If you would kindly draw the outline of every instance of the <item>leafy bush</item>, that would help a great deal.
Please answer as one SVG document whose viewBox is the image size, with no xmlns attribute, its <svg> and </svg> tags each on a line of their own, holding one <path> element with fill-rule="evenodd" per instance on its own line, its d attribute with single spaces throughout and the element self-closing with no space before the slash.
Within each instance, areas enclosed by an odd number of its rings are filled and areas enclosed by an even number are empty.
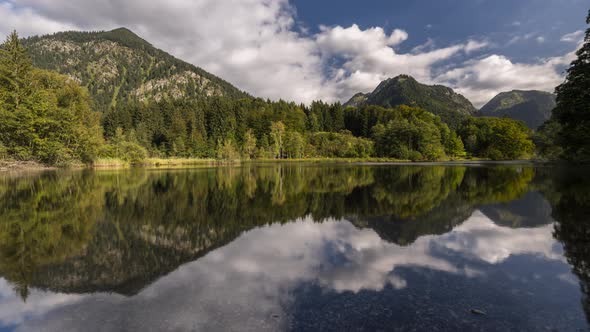
<svg viewBox="0 0 590 332">
<path fill-rule="evenodd" d="M 148 154 L 146 149 L 139 145 L 135 143 L 131 142 L 120 142 L 118 149 L 119 153 L 118 157 L 133 164 L 137 164 L 143 162 L 147 158 Z"/>
<path fill-rule="evenodd" d="M 460 153 L 461 144 L 454 140 L 450 130 L 446 125 L 441 122 L 439 118 L 432 114 L 421 109 L 404 106 L 390 110 L 389 120 L 386 124 L 379 123 L 372 128 L 373 135 L 372 136 L 375 142 L 375 149 L 378 156 L 412 160 L 416 161 L 425 160 L 438 160 L 446 157 L 446 152 L 455 154 Z M 448 143 L 448 148 L 444 147 L 443 142 Z"/>
<path fill-rule="evenodd" d="M 5 159 L 9 157 L 8 151 L 6 147 L 0 142 L 0 159 Z"/>
<path fill-rule="evenodd" d="M 218 143 L 217 151 L 216 152 L 216 158 L 220 160 L 236 160 L 240 158 L 240 154 L 230 139 L 226 139 L 223 143 Z"/>
<path fill-rule="evenodd" d="M 310 156 L 338 158 L 363 158 L 371 156 L 373 152 L 373 142 L 367 139 L 355 137 L 348 132 L 333 133 L 321 132 L 310 134 L 307 138 L 308 143 L 307 152 L 312 153 Z"/>
<path fill-rule="evenodd" d="M 465 142 L 468 153 L 474 156 L 496 160 L 511 160 L 531 157 L 534 152 L 535 147 L 532 140 L 532 131 L 522 122 L 506 118 L 495 118 L 481 117 L 469 119 L 463 123 L 458 132 Z"/>
<path fill-rule="evenodd" d="M 69 77 L 43 70 L 33 68 L 30 59 L 21 44 L 17 34 L 13 32 L 2 47 L 4 52 L 0 52 L 0 114 L 0 142 L 5 148 L 5 153 L 17 160 L 36 160 L 48 164 L 60 164 L 75 160 L 89 162 L 95 157 L 99 146 L 103 143 L 102 132 L 98 114 L 90 111 L 90 99 L 88 93 Z"/>
<path fill-rule="evenodd" d="M 50 165 L 61 165 L 66 164 L 72 160 L 72 157 L 69 152 L 62 143 L 55 141 L 45 141 L 37 144 L 37 150 L 36 155 L 40 162 Z"/>
</svg>

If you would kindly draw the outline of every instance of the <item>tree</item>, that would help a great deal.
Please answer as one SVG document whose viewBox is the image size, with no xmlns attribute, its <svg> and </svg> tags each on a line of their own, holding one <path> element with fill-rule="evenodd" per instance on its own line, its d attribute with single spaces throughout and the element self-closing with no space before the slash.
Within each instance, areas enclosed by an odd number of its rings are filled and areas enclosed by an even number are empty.
<svg viewBox="0 0 590 332">
<path fill-rule="evenodd" d="M 233 143 L 231 139 L 226 139 L 225 141 L 221 142 L 218 143 L 216 154 L 217 159 L 222 160 L 228 160 L 230 161 L 239 159 L 239 154 Z"/>
<path fill-rule="evenodd" d="M 587 28 L 585 35 L 584 44 L 576 53 L 577 59 L 572 62 L 570 67 L 567 71 L 566 81 L 556 88 L 557 100 L 556 98 L 557 105 L 553 111 L 552 118 L 560 124 L 562 128 L 558 136 L 559 140 L 558 144 L 563 148 L 563 157 L 567 160 L 585 162 L 590 162 L 590 28 Z M 590 10 L 585 23 L 590 24 Z"/>
<path fill-rule="evenodd" d="M 31 80 L 32 63 L 25 49 L 22 45 L 16 31 L 13 31 L 8 37 L 4 44 L 0 49 L 0 87 L 3 91 L 0 94 L 0 105 L 13 111 L 19 108 L 23 102 L 31 92 L 32 78 Z"/>
<path fill-rule="evenodd" d="M 467 119 L 460 127 L 458 133 L 461 138 L 466 142 L 467 151 L 470 155 L 485 158 L 496 160 L 504 160 L 525 159 L 531 157 L 534 152 L 535 147 L 532 138 L 532 131 L 522 122 L 507 118 L 480 117 Z"/>
<path fill-rule="evenodd" d="M 373 138 L 375 142 L 375 149 L 378 156 L 417 161 L 422 160 L 438 160 L 445 157 L 445 146 L 443 146 L 443 134 L 450 136 L 450 129 L 439 120 L 441 119 L 434 115 L 421 109 L 404 106 L 402 106 L 394 110 L 387 116 L 391 119 L 384 124 L 379 123 L 373 127 Z"/>
<path fill-rule="evenodd" d="M 305 141 L 304 137 L 300 133 L 293 131 L 289 131 L 285 134 L 284 143 L 284 150 L 287 158 L 303 158 L 304 154 L 305 146 Z"/>
<path fill-rule="evenodd" d="M 104 143 L 98 114 L 91 111 L 89 93 L 69 77 L 32 67 L 30 59 L 19 41 L 17 32 L 13 32 L 0 50 L 0 143 L 5 147 L 7 155 L 18 160 L 35 160 L 48 164 L 59 164 L 74 161 L 91 162 L 96 156 L 100 146 Z"/>
<path fill-rule="evenodd" d="M 443 144 L 445 144 L 445 151 L 447 155 L 455 157 L 462 157 L 466 156 L 466 151 L 465 153 L 464 145 L 460 137 L 453 131 L 451 131 L 447 141 Z"/>
<path fill-rule="evenodd" d="M 307 137 L 308 144 L 307 148 L 309 156 L 319 157 L 340 158 L 362 158 L 371 157 L 373 150 L 373 142 L 367 139 L 355 137 L 348 131 L 342 131 L 338 133 L 326 132 L 309 133 Z"/>
<path fill-rule="evenodd" d="M 562 128 L 560 124 L 556 120 L 552 119 L 544 123 L 536 132 L 533 137 L 534 143 L 537 149 L 537 153 L 540 158 L 547 160 L 557 160 L 562 157 L 563 151 L 562 147 L 557 144 L 559 141 L 559 136 L 561 132 Z"/>
<path fill-rule="evenodd" d="M 286 129 L 284 124 L 280 121 L 276 122 L 271 122 L 271 138 L 273 142 L 273 150 L 275 158 L 279 159 L 283 158 L 283 143 L 285 131 Z"/>
<path fill-rule="evenodd" d="M 244 141 L 242 147 L 243 156 L 247 159 L 255 158 L 256 150 L 256 145 L 257 141 L 252 131 L 252 129 L 248 129 L 244 137 Z"/>
</svg>

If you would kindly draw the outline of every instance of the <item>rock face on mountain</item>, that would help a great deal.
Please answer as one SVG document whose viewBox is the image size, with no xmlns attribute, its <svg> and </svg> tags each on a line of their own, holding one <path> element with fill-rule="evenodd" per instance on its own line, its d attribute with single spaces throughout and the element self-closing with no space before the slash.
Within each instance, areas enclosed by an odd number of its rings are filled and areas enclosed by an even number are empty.
<svg viewBox="0 0 590 332">
<path fill-rule="evenodd" d="M 36 67 L 56 71 L 69 76 L 87 87 L 94 100 L 96 109 L 103 111 L 115 106 L 120 102 L 135 100 L 142 101 L 150 99 L 157 100 L 164 98 L 177 99 L 187 97 L 194 98 L 212 96 L 225 96 L 231 98 L 242 98 L 248 95 L 229 83 L 195 66 L 180 60 L 163 51 L 156 48 L 124 27 L 106 32 L 62 32 L 51 35 L 29 38 L 23 41 Z"/>
<path fill-rule="evenodd" d="M 484 106 L 477 114 L 480 116 L 507 117 L 522 121 L 531 129 L 536 129 L 550 118 L 552 111 L 556 104 L 554 95 L 550 93 L 541 91 L 526 91 L 512 90 L 514 91 L 500 93 Z"/>
<path fill-rule="evenodd" d="M 472 115 L 477 111 L 470 101 L 463 96 L 455 92 L 450 88 L 439 85 L 435 85 L 431 86 L 420 83 L 410 76 L 405 75 L 401 75 L 394 78 L 388 79 L 380 83 L 378 87 L 372 92 L 368 94 L 359 93 L 352 97 L 345 105 L 356 107 L 367 105 L 376 105 L 384 107 L 395 107 L 401 105 L 406 105 L 420 107 L 441 117 L 441 119 L 453 127 L 457 126 L 465 117 Z"/>
</svg>

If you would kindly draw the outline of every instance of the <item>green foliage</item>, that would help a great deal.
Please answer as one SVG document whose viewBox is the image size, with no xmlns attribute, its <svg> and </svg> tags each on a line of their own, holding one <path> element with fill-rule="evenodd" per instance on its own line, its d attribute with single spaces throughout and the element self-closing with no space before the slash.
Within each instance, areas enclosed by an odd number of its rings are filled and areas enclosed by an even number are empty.
<svg viewBox="0 0 590 332">
<path fill-rule="evenodd" d="M 282 101 L 274 101 L 251 98 L 217 79 L 156 49 L 126 29 L 118 29 L 110 32 L 90 33 L 65 32 L 50 36 L 30 38 L 24 42 L 33 49 L 35 63 L 78 78 L 88 87 L 93 98 L 71 78 L 31 67 L 31 62 L 16 34 L 11 35 L 2 49 L 0 60 L 0 141 L 7 156 L 19 160 L 33 159 L 49 164 L 63 164 L 78 160 L 89 163 L 98 156 L 139 164 L 148 157 L 165 158 L 210 158 L 227 159 L 328 157 L 335 158 L 363 158 L 375 156 L 422 161 L 466 157 L 465 148 L 473 156 L 496 159 L 526 158 L 532 154 L 531 134 L 508 120 L 467 119 L 459 135 L 432 112 L 439 113 L 453 105 L 461 119 L 472 111 L 461 97 L 443 86 L 426 87 L 406 75 L 386 81 L 370 96 L 357 96 L 358 100 L 384 97 L 388 106 L 404 102 L 415 105 L 425 105 L 428 110 L 404 105 L 389 109 L 378 106 L 343 107 L 339 103 L 331 104 L 317 101 L 308 106 Z M 150 80 L 162 81 L 189 72 L 191 79 L 177 79 L 190 87 L 163 85 L 155 91 L 133 94 L 131 88 L 153 86 Z M 388 93 L 399 90 L 404 92 L 402 99 L 396 99 Z M 91 104 L 104 111 L 99 124 L 100 113 L 91 111 Z M 93 75 L 105 74 L 111 68 L 113 76 L 99 78 Z M 196 87 L 192 79 L 201 80 L 207 87 Z M 57 53 L 48 58 L 46 51 L 55 48 Z M 96 61 L 101 61 L 101 73 L 97 72 Z M 66 55 L 60 53 L 64 48 L 71 48 Z"/>
<path fill-rule="evenodd" d="M 284 136 L 284 153 L 286 158 L 297 159 L 303 158 L 306 145 L 305 139 L 301 133 L 296 132 L 292 131 L 287 131 Z"/>
<path fill-rule="evenodd" d="M 13 112 L 21 107 L 22 103 L 27 101 L 26 99 L 30 96 L 32 87 L 32 63 L 26 51 L 22 45 L 17 33 L 14 30 L 8 37 L 4 44 L 0 49 L 0 107 Z"/>
<path fill-rule="evenodd" d="M 137 164 L 143 162 L 147 157 L 147 151 L 142 147 L 135 143 L 131 142 L 120 142 L 116 148 L 117 152 L 117 157 L 121 159 L 129 162 L 133 164 Z"/>
<path fill-rule="evenodd" d="M 551 161 L 558 160 L 562 155 L 563 151 L 562 147 L 557 144 L 559 141 L 559 136 L 562 129 L 561 125 L 555 120 L 551 120 L 544 123 L 533 136 L 533 140 L 537 150 L 537 155 L 542 159 Z"/>
<path fill-rule="evenodd" d="M 589 109 L 590 101 L 590 27 L 586 31 L 584 43 L 580 49 L 576 52 L 577 59 L 572 62 L 567 74 L 565 82 L 556 88 L 557 100 L 557 105 L 553 112 L 552 119 L 561 125 L 561 129 L 557 136 L 559 137 L 558 144 L 563 150 L 562 157 L 569 161 L 586 162 L 590 162 L 590 113 Z M 590 25 L 590 10 L 587 17 L 586 23 Z"/>
<path fill-rule="evenodd" d="M 232 99 L 246 98 L 247 94 L 234 87 L 229 83 L 199 68 L 178 59 L 163 51 L 156 48 L 127 29 L 121 28 L 110 31 L 94 32 L 64 32 L 38 37 L 32 37 L 23 41 L 28 48 L 35 66 L 48 70 L 56 71 L 75 78 L 80 81 L 83 86 L 87 87 L 94 101 L 95 110 L 106 112 L 114 107 L 136 101 L 171 99 L 185 99 L 204 98 L 208 96 L 222 96 Z"/>
<path fill-rule="evenodd" d="M 140 164 L 148 157 L 148 153 L 146 149 L 137 143 L 133 130 L 126 136 L 122 128 L 116 128 L 115 135 L 109 142 L 109 144 L 105 145 L 100 153 L 100 157 L 103 158 L 119 159 L 132 164 Z"/>
<path fill-rule="evenodd" d="M 272 140 L 272 150 L 274 154 L 275 158 L 280 159 L 284 157 L 284 139 L 286 127 L 283 123 L 279 121 L 280 122 L 273 122 L 271 125 L 270 136 Z"/>
<path fill-rule="evenodd" d="M 555 95 L 542 91 L 525 91 L 515 90 L 513 91 L 500 93 L 489 102 L 481 108 L 477 115 L 492 117 L 507 117 L 524 122 L 530 129 L 535 130 L 551 117 L 551 113 L 556 104 L 555 101 Z"/>
<path fill-rule="evenodd" d="M 373 155 L 373 142 L 367 139 L 355 137 L 347 131 L 337 133 L 320 132 L 309 134 L 307 138 L 309 155 L 313 157 L 346 158 L 365 158 Z"/>
<path fill-rule="evenodd" d="M 252 129 L 249 129 L 246 133 L 244 137 L 244 139 L 242 147 L 242 156 L 246 159 L 252 159 L 256 158 L 256 148 L 257 140 L 252 131 Z"/>
<path fill-rule="evenodd" d="M 471 118 L 464 122 L 458 131 L 459 135 L 465 144 L 465 148 L 470 155 L 485 158 L 489 158 L 495 160 L 504 160 L 525 159 L 530 157 L 534 152 L 535 147 L 531 138 L 532 133 L 523 122 L 517 121 L 507 118 L 490 118 L 483 117 L 479 118 Z"/>
<path fill-rule="evenodd" d="M 424 109 L 441 117 L 441 119 L 452 128 L 457 128 L 464 119 L 475 113 L 475 109 L 469 100 L 447 87 L 438 85 L 430 86 L 418 83 L 413 77 L 405 75 L 400 76 L 383 81 L 379 85 L 371 94 L 365 95 L 356 95 L 345 105 L 350 106 L 355 106 L 375 105 L 387 108 L 394 108 L 401 105 L 407 105 Z"/>
<path fill-rule="evenodd" d="M 220 160 L 226 160 L 230 161 L 239 159 L 240 155 L 234 144 L 231 139 L 227 139 L 222 142 L 218 143 L 216 154 L 216 158 Z"/>
<path fill-rule="evenodd" d="M 8 150 L 0 141 L 0 160 L 9 158 L 9 155 Z"/>
<path fill-rule="evenodd" d="M 321 101 L 314 101 L 308 109 L 306 109 L 306 113 L 308 120 L 306 124 L 307 130 L 311 132 L 336 132 L 345 129 L 345 123 L 344 108 L 339 103 L 333 104 L 328 104 Z"/>
<path fill-rule="evenodd" d="M 59 164 L 75 161 L 90 162 L 96 155 L 103 139 L 98 115 L 90 110 L 90 99 L 87 92 L 68 77 L 30 67 L 28 57 L 18 40 L 18 36 L 14 32 L 2 47 L 0 56 L 0 96 L 4 97 L 0 103 L 0 143 L 6 148 L 6 154 L 16 159 L 24 160 L 35 159 L 47 164 Z"/>
<path fill-rule="evenodd" d="M 444 146 L 445 152 L 448 156 L 455 157 L 465 157 L 466 153 L 463 142 L 456 132 L 451 130 L 447 131 L 443 131 L 442 135 L 442 142 Z"/>
<path fill-rule="evenodd" d="M 396 109 L 388 110 L 390 120 L 384 124 L 380 122 L 372 128 L 375 145 L 375 151 L 378 156 L 417 161 L 426 160 L 439 160 L 446 157 L 446 153 L 452 154 L 457 156 L 462 154 L 461 145 L 456 137 L 452 135 L 450 130 L 446 125 L 441 122 L 439 118 L 430 113 L 418 108 L 414 108 L 405 106 L 401 106 Z"/>
</svg>

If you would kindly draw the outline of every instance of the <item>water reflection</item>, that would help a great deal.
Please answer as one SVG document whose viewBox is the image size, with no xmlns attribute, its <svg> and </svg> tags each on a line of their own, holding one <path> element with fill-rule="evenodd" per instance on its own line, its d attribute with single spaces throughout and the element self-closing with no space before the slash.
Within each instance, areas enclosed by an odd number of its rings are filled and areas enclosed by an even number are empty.
<svg viewBox="0 0 590 332">
<path fill-rule="evenodd" d="M 582 173 L 525 167 L 429 167 L 289 166 L 253 166 L 176 171 L 72 172 L 1 178 L 0 183 L 0 287 L 0 324 L 20 330 L 290 330 L 340 329 L 350 326 L 371 330 L 393 326 L 409 329 L 437 326 L 446 328 L 533 329 L 586 327 L 579 297 L 588 293 L 588 234 L 585 194 L 590 183 L 570 178 Z M 467 312 L 473 306 L 486 310 L 492 319 L 478 319 Z"/>
</svg>

